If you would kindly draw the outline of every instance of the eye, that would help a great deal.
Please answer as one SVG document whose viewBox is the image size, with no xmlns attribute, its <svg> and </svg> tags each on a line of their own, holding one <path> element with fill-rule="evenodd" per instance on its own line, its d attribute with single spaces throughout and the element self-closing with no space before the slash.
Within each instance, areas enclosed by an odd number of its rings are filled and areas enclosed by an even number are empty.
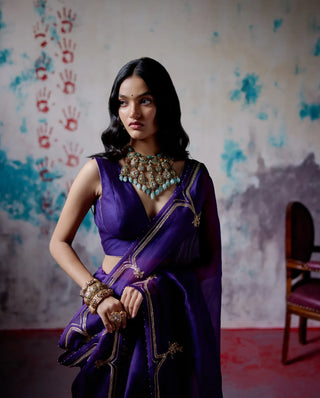
<svg viewBox="0 0 320 398">
<path fill-rule="evenodd" d="M 126 101 L 122 99 L 117 100 L 119 101 L 119 107 L 123 107 L 126 106 Z"/>
<path fill-rule="evenodd" d="M 142 98 L 141 100 L 141 104 L 145 105 L 149 105 L 153 103 L 151 102 L 153 102 L 151 98 Z"/>
</svg>

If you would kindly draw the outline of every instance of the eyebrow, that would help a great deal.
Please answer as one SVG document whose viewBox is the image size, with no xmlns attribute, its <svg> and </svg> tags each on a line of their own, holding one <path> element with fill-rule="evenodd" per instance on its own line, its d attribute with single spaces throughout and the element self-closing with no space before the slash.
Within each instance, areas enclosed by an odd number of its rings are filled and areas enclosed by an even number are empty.
<svg viewBox="0 0 320 398">
<path fill-rule="evenodd" d="M 144 96 L 149 95 L 153 96 L 152 95 L 150 91 L 146 91 L 148 92 L 145 92 L 141 94 L 138 95 L 137 98 L 143 97 Z M 128 97 L 124 95 L 119 93 L 119 98 L 128 98 Z"/>
</svg>

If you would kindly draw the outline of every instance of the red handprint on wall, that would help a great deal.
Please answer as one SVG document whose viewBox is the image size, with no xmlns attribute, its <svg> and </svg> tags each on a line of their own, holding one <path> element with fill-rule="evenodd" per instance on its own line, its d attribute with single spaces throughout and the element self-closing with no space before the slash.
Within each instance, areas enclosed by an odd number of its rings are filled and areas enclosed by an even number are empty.
<svg viewBox="0 0 320 398">
<path fill-rule="evenodd" d="M 38 142 L 40 147 L 43 148 L 47 149 L 51 147 L 51 137 L 53 129 L 53 127 L 51 127 L 49 128 L 47 124 L 43 124 L 45 125 L 41 125 L 37 128 Z"/>
<path fill-rule="evenodd" d="M 48 182 L 53 181 L 53 179 L 61 177 L 58 173 L 53 171 L 54 162 L 53 161 L 49 161 L 48 157 L 43 157 L 45 158 L 39 159 L 36 162 L 36 166 L 39 171 L 39 175 L 41 180 L 44 182 Z"/>
<path fill-rule="evenodd" d="M 77 130 L 78 126 L 78 120 L 80 116 L 80 112 L 77 111 L 76 107 L 67 106 L 67 110 L 65 109 L 62 110 L 65 119 L 64 121 L 62 120 L 58 121 L 62 124 L 63 124 L 65 129 L 73 132 L 73 131 Z"/>
<path fill-rule="evenodd" d="M 59 40 L 58 45 L 62 54 L 62 61 L 65 63 L 72 63 L 74 60 L 74 52 L 76 48 L 76 44 L 70 39 L 66 40 L 66 38 L 63 38 L 62 42 L 60 41 Z"/>
<path fill-rule="evenodd" d="M 43 213 L 47 215 L 51 215 L 55 213 L 55 211 L 59 209 L 58 205 L 54 207 L 54 199 L 53 195 L 49 192 L 48 191 L 40 198 L 41 204 L 41 208 Z"/>
<path fill-rule="evenodd" d="M 74 143 L 74 144 L 70 142 L 68 146 L 64 145 L 63 148 L 67 156 L 67 160 L 65 164 L 67 166 L 72 167 L 76 167 L 78 166 L 80 161 L 80 157 L 83 152 L 83 148 L 79 147 L 79 145 L 78 143 Z"/>
<path fill-rule="evenodd" d="M 67 13 L 66 7 L 63 7 L 62 13 L 59 11 L 57 11 L 58 18 L 60 19 L 61 27 L 61 33 L 71 33 L 76 17 L 77 16 L 74 12 L 72 16 L 72 11 L 70 8 Z"/>
<path fill-rule="evenodd" d="M 51 91 L 46 89 L 47 88 L 42 88 L 44 89 L 41 89 L 37 92 L 36 101 L 37 108 L 39 112 L 46 113 L 50 110 L 49 106 L 49 102 L 51 95 Z"/>
<path fill-rule="evenodd" d="M 52 61 L 50 57 L 45 53 L 43 52 L 39 58 L 35 61 L 35 68 L 36 78 L 43 81 L 48 79 L 48 72 L 51 70 L 52 66 Z"/>
<path fill-rule="evenodd" d="M 33 29 L 35 39 L 40 42 L 40 46 L 44 48 L 45 47 L 46 47 L 48 43 L 47 40 L 47 34 L 49 29 L 49 25 L 47 23 L 44 27 L 44 23 L 42 19 L 41 23 L 37 22 Z"/>
<path fill-rule="evenodd" d="M 62 81 L 63 85 L 58 84 L 57 87 L 61 89 L 65 94 L 74 94 L 76 88 L 75 84 L 77 79 L 77 74 L 72 72 L 71 70 L 66 70 L 65 68 L 64 73 L 64 74 L 60 72 L 59 75 Z"/>
</svg>

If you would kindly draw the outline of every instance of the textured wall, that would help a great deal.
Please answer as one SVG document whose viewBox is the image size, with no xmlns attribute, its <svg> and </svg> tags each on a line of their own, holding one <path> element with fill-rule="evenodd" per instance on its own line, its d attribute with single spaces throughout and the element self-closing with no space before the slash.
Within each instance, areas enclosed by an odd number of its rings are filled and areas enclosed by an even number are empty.
<svg viewBox="0 0 320 398">
<path fill-rule="evenodd" d="M 44 327 L 62 327 L 79 305 L 78 288 L 60 269 L 49 256 L 48 243 L 72 180 L 88 155 L 101 150 L 100 133 L 108 122 L 107 99 L 112 82 L 119 68 L 128 60 L 146 55 L 157 59 L 167 67 L 174 81 L 181 100 L 184 126 L 191 138 L 191 155 L 207 164 L 215 183 L 221 220 L 224 262 L 222 319 L 224 327 L 271 327 L 284 325 L 284 216 L 286 203 L 291 200 L 302 200 L 310 207 L 319 225 L 320 217 L 320 51 L 320 2 L 316 0 L 255 0 L 197 0 L 193 1 L 177 0 L 150 1 L 100 0 L 2 0 L 0 4 L 0 74 L 1 99 L 0 120 L 0 244 L 1 266 L 0 291 L 1 328 Z M 93 270 L 100 265 L 102 254 L 92 217 L 88 214 L 76 238 L 75 246 L 84 262 Z"/>
</svg>

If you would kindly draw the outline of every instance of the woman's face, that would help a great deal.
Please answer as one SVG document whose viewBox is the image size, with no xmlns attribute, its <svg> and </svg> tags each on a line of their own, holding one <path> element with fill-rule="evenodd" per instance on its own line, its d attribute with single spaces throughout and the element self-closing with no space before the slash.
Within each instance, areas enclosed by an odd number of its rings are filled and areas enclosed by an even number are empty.
<svg viewBox="0 0 320 398">
<path fill-rule="evenodd" d="M 132 140 L 155 141 L 158 128 L 156 121 L 156 108 L 155 101 L 143 79 L 138 76 L 134 75 L 122 81 L 119 90 L 119 117 L 125 128 Z"/>
</svg>

